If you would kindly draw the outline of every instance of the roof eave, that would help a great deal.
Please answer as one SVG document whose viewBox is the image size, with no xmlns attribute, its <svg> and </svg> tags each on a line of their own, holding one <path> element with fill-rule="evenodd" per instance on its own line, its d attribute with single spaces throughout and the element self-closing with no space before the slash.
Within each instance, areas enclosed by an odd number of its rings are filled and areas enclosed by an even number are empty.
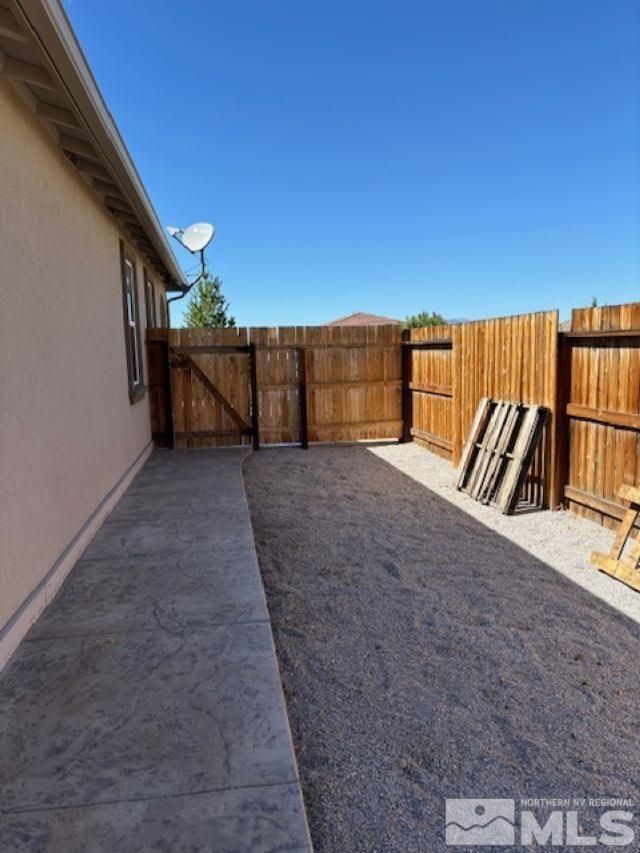
<svg viewBox="0 0 640 853">
<path fill-rule="evenodd" d="M 166 269 L 166 283 L 169 290 L 186 290 L 186 280 L 171 249 L 168 240 L 120 133 L 107 107 L 64 10 L 58 0 L 15 0 L 19 7 L 78 112 L 82 116 L 91 135 L 93 144 L 113 172 L 144 230 Z"/>
</svg>

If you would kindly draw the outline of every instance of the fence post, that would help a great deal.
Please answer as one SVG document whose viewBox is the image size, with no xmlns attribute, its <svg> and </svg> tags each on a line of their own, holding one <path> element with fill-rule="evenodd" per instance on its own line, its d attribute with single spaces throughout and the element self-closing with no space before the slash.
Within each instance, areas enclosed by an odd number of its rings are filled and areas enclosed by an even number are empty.
<svg viewBox="0 0 640 853">
<path fill-rule="evenodd" d="M 256 350 L 255 343 L 249 343 L 250 373 L 251 397 L 252 431 L 253 429 L 253 449 L 258 452 L 260 448 L 259 425 L 259 405 L 257 379 L 256 358 Z"/>
<path fill-rule="evenodd" d="M 171 381 L 171 364 L 169 334 L 163 344 L 163 359 L 165 390 L 165 412 L 167 435 L 167 443 L 169 449 L 175 449 L 175 427 L 173 419 L 173 411 Z"/>
<path fill-rule="evenodd" d="M 300 431 L 300 444 L 302 449 L 308 449 L 308 422 L 307 399 L 307 367 L 306 350 L 303 346 L 297 349 L 298 369 L 298 382 Z"/>
<path fill-rule="evenodd" d="M 569 419 L 567 415 L 567 406 L 570 401 L 572 352 L 571 340 L 562 333 L 558 333 L 556 410 L 554 414 L 554 440 L 553 444 L 555 457 L 551 459 L 550 483 L 550 500 L 549 505 L 551 509 L 563 508 L 564 504 L 564 493 L 565 487 L 568 483 L 570 442 L 569 427 Z"/>
<path fill-rule="evenodd" d="M 462 437 L 462 397 L 461 397 L 463 386 L 461 372 L 461 364 L 462 352 L 461 337 L 463 330 L 463 323 L 450 326 L 451 346 L 451 360 L 450 364 L 452 396 L 451 401 L 451 443 L 452 447 L 451 460 L 453 467 L 458 467 L 461 460 L 466 436 Z"/>
<path fill-rule="evenodd" d="M 402 435 L 400 439 L 400 443 L 411 442 L 411 431 L 413 420 L 413 403 L 411 387 L 412 357 L 412 350 L 409 344 L 411 334 L 409 329 L 405 329 L 402 334 L 401 353 L 402 393 Z"/>
<path fill-rule="evenodd" d="M 153 329 L 147 330 L 146 341 L 150 420 L 153 440 L 156 446 L 174 449 L 174 435 L 173 412 L 171 393 L 171 375 L 169 329 Z"/>
</svg>

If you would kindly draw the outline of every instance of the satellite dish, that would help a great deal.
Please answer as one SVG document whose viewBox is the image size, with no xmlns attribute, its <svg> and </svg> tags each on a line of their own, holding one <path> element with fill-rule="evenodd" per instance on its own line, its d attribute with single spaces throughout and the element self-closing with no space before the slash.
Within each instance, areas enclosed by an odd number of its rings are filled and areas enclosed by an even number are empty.
<svg viewBox="0 0 640 853">
<path fill-rule="evenodd" d="M 170 235 L 179 241 L 183 247 L 192 253 L 198 253 L 203 251 L 213 238 L 215 231 L 214 227 L 209 223 L 202 222 L 191 225 L 185 229 L 169 226 L 167 229 Z"/>
<path fill-rule="evenodd" d="M 195 253 L 203 251 L 213 238 L 214 234 L 214 228 L 211 224 L 204 222 L 193 224 L 184 230 L 180 238 L 181 242 L 190 252 Z"/>
</svg>

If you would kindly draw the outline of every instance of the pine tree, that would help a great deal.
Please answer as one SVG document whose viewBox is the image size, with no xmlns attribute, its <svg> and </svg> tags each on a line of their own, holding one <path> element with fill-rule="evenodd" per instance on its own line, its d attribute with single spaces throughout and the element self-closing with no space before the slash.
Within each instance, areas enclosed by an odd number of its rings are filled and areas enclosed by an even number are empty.
<svg viewBox="0 0 640 853">
<path fill-rule="evenodd" d="M 228 314 L 229 306 L 221 291 L 221 282 L 218 276 L 212 279 L 208 274 L 196 285 L 192 292 L 186 315 L 186 326 L 191 328 L 198 327 L 235 327 L 236 323 L 235 318 Z"/>
<path fill-rule="evenodd" d="M 405 325 L 406 328 L 416 328 L 432 326 L 437 326 L 446 324 L 446 320 L 439 314 L 435 312 L 422 311 L 415 315 L 410 316 L 406 318 Z"/>
</svg>

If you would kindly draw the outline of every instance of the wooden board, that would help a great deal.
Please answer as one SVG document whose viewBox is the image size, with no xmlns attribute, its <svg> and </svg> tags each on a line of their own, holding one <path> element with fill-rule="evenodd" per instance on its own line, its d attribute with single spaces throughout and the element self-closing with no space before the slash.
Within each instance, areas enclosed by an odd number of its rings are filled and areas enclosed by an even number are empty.
<svg viewBox="0 0 640 853">
<path fill-rule="evenodd" d="M 628 486 L 622 486 L 618 493 L 619 501 L 629 502 L 629 507 L 618 527 L 614 542 L 608 555 L 595 551 L 590 556 L 590 561 L 602 571 L 623 582 L 636 590 L 640 591 L 640 534 L 633 540 L 633 532 L 640 516 L 640 489 Z M 630 543 L 628 553 L 624 553 Z"/>
<path fill-rule="evenodd" d="M 473 421 L 469 437 L 463 452 L 457 484 L 457 488 L 466 492 L 477 501 L 495 506 L 505 513 L 513 513 L 522 497 L 522 488 L 529 469 L 532 463 L 535 450 L 540 441 L 547 414 L 545 408 L 538 406 L 526 406 L 521 403 L 483 398 L 480 402 Z M 542 494 L 538 506 L 543 504 Z"/>
</svg>

